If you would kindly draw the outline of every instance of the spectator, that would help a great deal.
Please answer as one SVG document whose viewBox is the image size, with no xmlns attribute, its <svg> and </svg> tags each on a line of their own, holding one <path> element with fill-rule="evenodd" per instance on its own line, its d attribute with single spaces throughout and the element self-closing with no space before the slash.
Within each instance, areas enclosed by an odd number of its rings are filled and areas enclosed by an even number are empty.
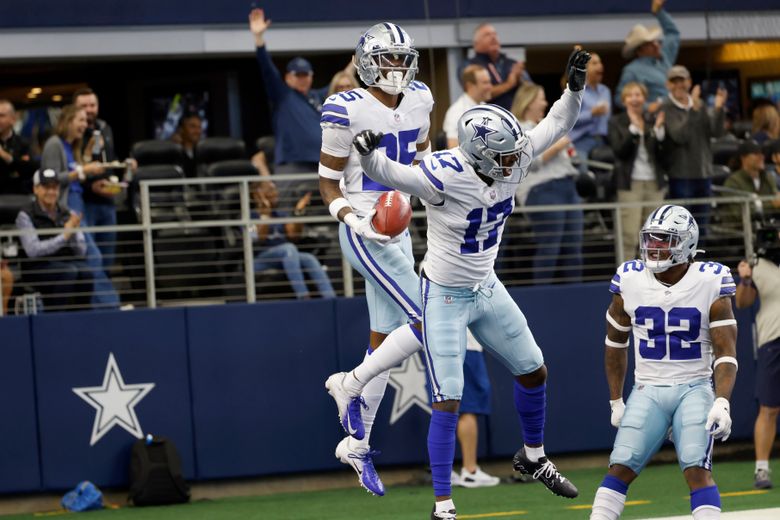
<svg viewBox="0 0 780 520">
<path fill-rule="evenodd" d="M 600 56 L 596 53 L 591 53 L 591 58 L 587 66 L 587 82 L 584 90 L 580 114 L 569 136 L 573 143 L 580 161 L 580 172 L 585 173 L 588 169 L 587 160 L 592 149 L 605 144 L 607 135 L 608 123 L 611 114 L 612 106 L 610 89 L 602 83 L 604 68 Z"/>
<path fill-rule="evenodd" d="M 348 69 L 354 70 L 354 67 L 350 61 L 347 69 L 337 72 L 331 80 L 327 93 L 327 97 L 339 92 L 349 91 L 360 87 L 360 86 L 353 72 L 348 71 Z"/>
<path fill-rule="evenodd" d="M 0 275 L 2 287 L 2 307 L 4 316 L 8 316 L 8 303 L 13 290 L 13 274 L 9 268 L 5 260 L 0 260 Z"/>
<path fill-rule="evenodd" d="M 82 141 L 82 156 L 89 160 L 105 163 L 117 161 L 112 128 L 107 122 L 99 118 L 99 101 L 97 95 L 89 88 L 83 88 L 76 91 L 73 96 L 73 104 L 78 108 L 84 110 L 87 118 L 87 124 Z M 114 171 L 107 170 L 100 174 L 89 177 L 84 183 L 83 190 L 84 210 L 83 215 L 84 223 L 88 226 L 116 226 L 117 220 L 115 197 L 118 193 L 115 185 L 109 178 Z M 101 253 L 103 268 L 107 270 L 113 264 L 116 247 L 116 231 L 91 233 Z"/>
<path fill-rule="evenodd" d="M 465 91 L 448 109 L 444 118 L 443 127 L 447 140 L 447 148 L 453 148 L 458 146 L 457 131 L 457 123 L 463 113 L 472 107 L 485 102 L 490 98 L 492 86 L 489 74 L 486 68 L 481 65 L 476 65 L 472 64 L 467 66 L 463 71 L 462 76 L 462 81 Z"/>
<path fill-rule="evenodd" d="M 28 194 L 31 190 L 31 178 L 34 166 L 30 159 L 30 148 L 29 143 L 13 131 L 16 120 L 16 114 L 13 104 L 8 100 L 0 99 L 0 194 Z"/>
<path fill-rule="evenodd" d="M 659 111 L 654 119 L 645 109 L 647 88 L 642 83 L 632 82 L 625 85 L 621 94 L 621 102 L 626 108 L 626 112 L 613 116 L 609 122 L 609 143 L 615 154 L 615 166 L 613 178 L 617 188 L 617 198 L 620 203 L 641 202 L 654 202 L 644 207 L 625 207 L 620 209 L 623 248 L 622 261 L 635 259 L 639 236 L 639 231 L 649 212 L 663 200 L 666 183 L 660 164 L 663 159 L 662 145 L 665 135 L 664 124 L 665 112 Z"/>
<path fill-rule="evenodd" d="M 711 195 L 712 160 L 711 139 L 725 134 L 725 116 L 724 105 L 727 98 L 727 91 L 719 87 L 714 98 L 714 107 L 711 112 L 704 106 L 700 95 L 701 91 L 699 86 L 692 87 L 689 71 L 684 66 L 676 65 L 667 72 L 669 95 L 662 105 L 662 109 L 665 113 L 665 124 L 666 140 L 664 144 L 666 158 L 664 162 L 665 170 L 669 183 L 669 198 L 676 199 L 705 198 Z M 709 221 L 709 204 L 691 206 L 690 209 L 697 221 L 702 235 L 707 233 Z"/>
<path fill-rule="evenodd" d="M 275 158 L 275 173 L 286 173 L 316 172 L 318 168 L 319 154 L 321 143 L 320 113 L 327 88 L 319 89 L 312 89 L 313 71 L 311 64 L 303 57 L 296 57 L 289 61 L 283 79 L 272 62 L 265 43 L 264 34 L 271 24 L 271 20 L 265 18 L 263 9 L 253 9 L 249 16 L 250 29 L 254 37 L 256 48 L 256 56 L 267 95 L 272 107 L 272 119 L 276 139 Z"/>
<path fill-rule="evenodd" d="M 535 280 L 552 279 L 555 275 L 556 265 L 566 270 L 564 276 L 569 281 L 579 280 L 582 273 L 582 253 L 583 211 L 579 209 L 528 213 L 537 246 L 533 262 Z M 517 192 L 518 201 L 526 206 L 580 204 L 581 200 L 577 193 L 575 179 L 578 173 L 571 160 L 569 152 L 572 145 L 569 137 L 565 136 L 548 148 L 540 157 L 536 158 L 529 168 L 528 175 L 521 184 Z M 524 131 L 528 132 L 542 120 L 548 105 L 543 88 L 529 83 L 518 90 L 512 108 Z"/>
<path fill-rule="evenodd" d="M 260 223 L 255 226 L 257 243 L 261 248 L 254 261 L 255 273 L 282 266 L 298 299 L 307 299 L 311 296 L 304 280 L 304 272 L 317 284 L 320 295 L 324 298 L 334 298 L 335 294 L 330 281 L 322 266 L 315 256 L 309 253 L 300 252 L 293 242 L 300 238 L 304 225 L 300 223 L 274 224 Z M 254 188 L 252 193 L 256 206 L 256 212 L 253 217 L 263 220 L 288 216 L 285 212 L 277 210 L 278 202 L 278 193 L 273 182 L 264 181 Z M 311 192 L 303 195 L 296 204 L 293 212 L 295 216 L 304 216 L 311 201 Z"/>
<path fill-rule="evenodd" d="M 780 138 L 780 114 L 775 106 L 771 104 L 765 104 L 755 108 L 752 115 L 752 139 L 762 145 L 765 141 L 774 140 Z"/>
<path fill-rule="evenodd" d="M 476 54 L 466 63 L 481 65 L 488 70 L 492 85 L 489 102 L 503 107 L 510 110 L 516 91 L 524 82 L 532 83 L 531 77 L 525 69 L 525 62 L 520 62 L 513 59 L 501 52 L 501 45 L 495 28 L 490 23 L 482 23 L 475 29 L 473 37 L 473 49 Z"/>
<path fill-rule="evenodd" d="M 743 259 L 738 266 L 740 281 L 736 293 L 736 308 L 751 307 L 760 295 L 760 305 L 756 318 L 756 323 L 758 351 L 756 367 L 756 393 L 759 403 L 759 411 L 755 421 L 754 430 L 755 460 L 754 487 L 760 489 L 767 489 L 772 487 L 770 475 L 769 460 L 776 435 L 776 427 L 780 410 L 780 291 L 780 264 L 778 246 L 780 238 L 776 233 L 771 248 L 766 249 L 752 265 Z"/>
<path fill-rule="evenodd" d="M 622 107 L 619 95 L 628 82 L 638 82 L 644 84 L 648 91 L 648 111 L 653 114 L 659 109 L 668 92 L 666 81 L 667 72 L 677 60 L 680 43 L 680 33 L 671 17 L 663 8 L 666 0 L 652 0 L 651 12 L 657 17 L 660 27 L 649 28 L 640 24 L 635 25 L 626 38 L 622 53 L 624 59 L 633 59 L 623 68 L 616 92 L 615 105 Z"/>
<path fill-rule="evenodd" d="M 780 189 L 780 139 L 778 140 L 774 140 L 765 144 L 765 153 L 768 153 L 770 160 L 770 164 L 767 169 L 776 184 Z"/>
<path fill-rule="evenodd" d="M 72 104 L 64 107 L 56 126 L 55 134 L 46 141 L 41 159 L 41 169 L 51 169 L 56 172 L 66 194 L 59 194 L 66 207 L 82 216 L 85 212 L 85 202 L 83 196 L 87 179 L 104 173 L 105 169 L 96 161 L 84 162 L 82 154 L 82 143 L 87 124 L 86 112 Z M 91 234 L 85 234 L 87 251 L 87 262 L 92 269 L 95 283 L 92 299 L 93 305 L 97 308 L 118 308 L 119 298 L 104 270 L 102 255 Z M 95 139 L 91 139 L 86 148 L 90 151 Z"/>
<path fill-rule="evenodd" d="M 724 183 L 724 187 L 751 196 L 776 196 L 772 201 L 764 201 L 756 200 L 754 204 L 750 204 L 752 220 L 766 220 L 779 217 L 780 199 L 775 181 L 771 172 L 765 170 L 764 154 L 760 145 L 752 140 L 746 140 L 739 145 L 738 152 L 740 168 L 729 176 Z M 719 212 L 723 225 L 742 230 L 742 206 L 736 203 L 719 205 Z M 726 192 L 725 196 L 734 196 L 735 193 Z M 766 205 L 770 205 L 772 209 L 766 208 Z"/>
<path fill-rule="evenodd" d="M 195 113 L 183 115 L 179 120 L 177 131 L 172 135 L 171 140 L 181 145 L 184 151 L 185 157 L 183 168 L 186 177 L 191 178 L 197 176 L 197 164 L 195 154 L 196 148 L 202 137 L 202 130 L 203 122 L 199 115 Z"/>
<path fill-rule="evenodd" d="M 90 268 L 84 260 L 87 249 L 85 234 L 78 230 L 81 219 L 80 215 L 59 204 L 60 192 L 60 181 L 57 172 L 51 169 L 35 172 L 33 179 L 35 199 L 30 205 L 20 211 L 16 219 L 16 227 L 21 230 L 65 228 L 64 232 L 58 235 L 44 235 L 40 237 L 34 231 L 20 236 L 25 256 L 36 260 L 26 262 L 23 271 L 23 279 L 31 284 L 35 284 L 44 296 L 44 305 L 50 309 L 60 309 L 69 305 L 84 305 L 88 304 L 93 286 L 93 276 Z"/>
</svg>

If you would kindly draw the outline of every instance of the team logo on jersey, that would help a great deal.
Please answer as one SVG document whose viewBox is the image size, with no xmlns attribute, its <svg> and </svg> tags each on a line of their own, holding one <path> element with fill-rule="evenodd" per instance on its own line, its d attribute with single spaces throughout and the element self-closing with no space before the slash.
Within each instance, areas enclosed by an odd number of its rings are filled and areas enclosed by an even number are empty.
<svg viewBox="0 0 780 520">
<path fill-rule="evenodd" d="M 388 383 L 395 391 L 389 423 L 391 425 L 398 421 L 406 412 L 416 405 L 430 415 L 431 409 L 429 402 L 429 394 L 426 384 L 426 371 L 419 354 L 416 353 L 403 361 L 400 367 L 390 369 Z"/>
<path fill-rule="evenodd" d="M 482 123 L 483 124 L 474 124 L 473 126 L 475 130 L 474 135 L 471 140 L 472 142 L 477 140 L 481 140 L 486 147 L 487 145 L 487 137 L 493 133 L 497 133 L 497 131 L 490 128 L 486 125 L 490 122 L 490 118 L 484 117 Z"/>
<path fill-rule="evenodd" d="M 110 353 L 101 386 L 72 388 L 73 392 L 95 409 L 96 413 L 90 441 L 90 447 L 94 445 L 115 426 L 120 426 L 136 438 L 143 438 L 143 431 L 135 411 L 135 406 L 155 387 L 154 383 L 125 384 L 117 363 L 112 353 Z"/>
</svg>

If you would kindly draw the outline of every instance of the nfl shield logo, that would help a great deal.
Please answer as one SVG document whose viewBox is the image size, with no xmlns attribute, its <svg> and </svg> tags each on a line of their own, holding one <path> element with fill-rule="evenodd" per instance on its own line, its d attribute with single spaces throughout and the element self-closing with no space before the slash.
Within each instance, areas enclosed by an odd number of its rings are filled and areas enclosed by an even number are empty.
<svg viewBox="0 0 780 520">
<path fill-rule="evenodd" d="M 445 296 L 444 299 L 445 304 L 451 304 L 452 302 L 452 297 L 450 296 Z"/>
<path fill-rule="evenodd" d="M 400 114 L 396 113 L 394 113 L 394 119 L 396 123 L 400 122 L 401 118 Z"/>
</svg>

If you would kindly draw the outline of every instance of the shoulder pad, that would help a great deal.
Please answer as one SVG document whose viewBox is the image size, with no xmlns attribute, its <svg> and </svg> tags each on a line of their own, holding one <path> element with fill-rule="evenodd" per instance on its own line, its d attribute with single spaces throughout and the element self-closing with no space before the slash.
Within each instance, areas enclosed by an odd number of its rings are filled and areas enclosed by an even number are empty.
<svg viewBox="0 0 780 520">
<path fill-rule="evenodd" d="M 698 275 L 708 281 L 719 287 L 719 296 L 732 296 L 736 294 L 736 286 L 729 267 L 723 265 L 717 262 L 707 261 L 709 262 L 694 262 L 690 268 L 696 269 Z"/>
<path fill-rule="evenodd" d="M 354 89 L 349 91 L 337 93 L 327 98 L 322 107 L 321 118 L 320 122 L 322 126 L 335 126 L 350 127 L 350 107 L 353 103 L 363 99 L 364 94 L 357 89 Z"/>
<path fill-rule="evenodd" d="M 617 294 L 622 294 L 621 289 L 621 282 L 645 270 L 645 267 L 642 261 L 638 259 L 634 260 L 630 260 L 623 263 L 617 267 L 616 272 L 611 281 L 609 288 L 610 292 Z"/>
</svg>

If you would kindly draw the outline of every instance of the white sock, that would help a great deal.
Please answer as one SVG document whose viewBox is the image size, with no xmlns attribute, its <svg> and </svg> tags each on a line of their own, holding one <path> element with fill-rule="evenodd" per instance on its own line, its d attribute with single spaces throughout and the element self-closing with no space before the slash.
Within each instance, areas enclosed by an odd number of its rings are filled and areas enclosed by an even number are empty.
<svg viewBox="0 0 780 520">
<path fill-rule="evenodd" d="M 446 512 L 455 509 L 454 503 L 452 499 L 442 501 L 438 501 L 435 503 L 436 507 L 436 512 Z"/>
<path fill-rule="evenodd" d="M 540 458 L 545 457 L 545 452 L 543 446 L 535 447 L 530 447 L 526 445 L 524 447 L 526 455 L 532 462 L 538 462 Z"/>
<path fill-rule="evenodd" d="M 369 381 L 365 386 L 363 390 L 362 395 L 367 407 L 361 410 L 361 415 L 365 430 L 365 437 L 358 443 L 368 449 L 370 435 L 375 418 L 385 392 L 389 375 L 389 371 L 384 371 Z"/>
<path fill-rule="evenodd" d="M 721 510 L 717 507 L 708 505 L 704 505 L 699 507 L 692 512 L 693 520 L 717 520 L 721 518 Z"/>
<path fill-rule="evenodd" d="M 590 520 L 617 520 L 622 513 L 625 504 L 626 496 L 621 493 L 605 487 L 599 487 L 596 494 L 591 513 Z"/>
<path fill-rule="evenodd" d="M 756 460 L 755 469 L 757 471 L 762 469 L 768 471 L 769 469 L 769 461 L 767 460 Z"/>
<path fill-rule="evenodd" d="M 372 354 L 365 357 L 363 362 L 347 375 L 344 381 L 344 386 L 348 393 L 353 396 L 360 395 L 368 382 L 381 373 L 397 365 L 405 359 L 422 348 L 422 344 L 408 325 L 404 325 L 391 332 L 382 343 Z"/>
</svg>

